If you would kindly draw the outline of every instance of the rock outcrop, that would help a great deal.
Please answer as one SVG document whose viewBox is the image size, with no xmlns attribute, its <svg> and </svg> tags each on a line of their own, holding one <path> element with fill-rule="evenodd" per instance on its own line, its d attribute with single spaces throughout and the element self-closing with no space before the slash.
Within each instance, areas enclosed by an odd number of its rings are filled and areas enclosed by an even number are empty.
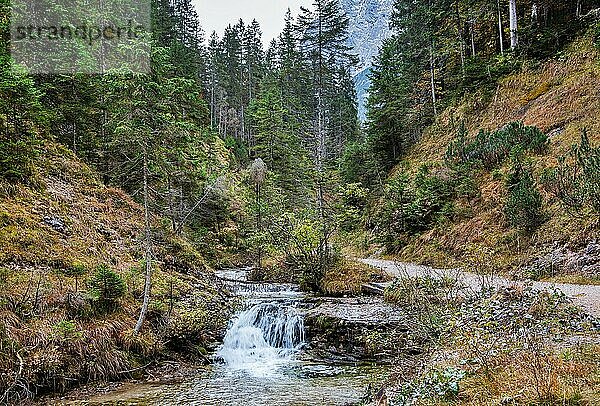
<svg viewBox="0 0 600 406">
<path fill-rule="evenodd" d="M 314 308 L 308 311 L 305 317 L 305 323 L 306 333 L 310 343 L 308 354 L 314 358 L 325 359 L 341 362 L 363 362 L 376 361 L 380 363 L 390 362 L 392 358 L 400 354 L 411 355 L 420 354 L 426 339 L 419 333 L 416 321 L 399 307 L 385 303 L 382 298 L 371 297 L 369 298 L 330 298 L 324 299 Z"/>
<path fill-rule="evenodd" d="M 557 244 L 550 252 L 537 258 L 528 266 L 525 269 L 527 276 L 537 279 L 559 275 L 576 275 L 592 279 L 600 278 L 600 243 L 597 241 L 591 241 L 585 247 L 578 250 L 573 250 L 566 246 Z"/>
</svg>

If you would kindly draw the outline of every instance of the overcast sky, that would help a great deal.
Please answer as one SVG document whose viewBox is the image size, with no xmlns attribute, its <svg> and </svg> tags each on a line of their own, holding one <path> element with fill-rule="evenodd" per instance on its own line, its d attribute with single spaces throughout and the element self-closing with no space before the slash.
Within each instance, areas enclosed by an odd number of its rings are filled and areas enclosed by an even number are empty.
<svg viewBox="0 0 600 406">
<path fill-rule="evenodd" d="M 286 10 L 290 8 L 295 17 L 298 13 L 301 6 L 310 6 L 313 0 L 193 0 L 199 16 L 200 22 L 208 38 L 214 30 L 222 37 L 223 32 L 227 25 L 236 23 L 241 18 L 248 24 L 254 19 L 259 22 L 263 32 L 263 42 L 266 47 L 273 38 L 277 37 L 283 28 L 283 22 Z"/>
</svg>

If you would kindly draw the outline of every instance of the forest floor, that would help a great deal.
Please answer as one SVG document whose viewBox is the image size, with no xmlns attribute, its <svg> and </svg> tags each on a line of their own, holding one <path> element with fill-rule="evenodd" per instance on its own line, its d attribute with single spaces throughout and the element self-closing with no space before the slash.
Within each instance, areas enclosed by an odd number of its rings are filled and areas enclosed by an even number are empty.
<svg viewBox="0 0 600 406">
<path fill-rule="evenodd" d="M 530 281 L 517 281 L 494 275 L 481 275 L 456 269 L 441 269 L 390 260 L 372 259 L 360 259 L 359 261 L 370 266 L 384 271 L 396 278 L 409 277 L 426 277 L 443 278 L 448 277 L 455 278 L 463 285 L 475 291 L 491 287 L 521 287 L 530 286 L 535 290 L 556 290 L 573 300 L 574 304 L 579 306 L 592 316 L 600 317 L 600 286 L 594 285 L 585 285 Z"/>
</svg>

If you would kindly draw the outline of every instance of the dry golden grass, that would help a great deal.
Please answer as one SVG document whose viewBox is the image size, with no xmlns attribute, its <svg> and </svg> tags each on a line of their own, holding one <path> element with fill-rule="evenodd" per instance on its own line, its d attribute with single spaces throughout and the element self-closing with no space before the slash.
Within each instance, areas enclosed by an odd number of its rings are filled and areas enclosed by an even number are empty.
<svg viewBox="0 0 600 406">
<path fill-rule="evenodd" d="M 576 275 L 564 275 L 562 276 L 558 276 L 546 278 L 542 279 L 543 281 L 552 283 L 573 284 L 586 284 L 600 286 L 600 278 L 594 278 L 584 277 Z"/>
<path fill-rule="evenodd" d="M 53 143 L 45 143 L 44 160 L 40 163 L 37 176 L 40 184 L 40 188 L 29 188 L 21 186 L 11 194 L 0 197 L 0 264 L 23 263 L 52 267 L 70 267 L 75 261 L 91 268 L 103 262 L 119 269 L 127 269 L 135 263 L 139 247 L 134 242 L 141 231 L 142 210 L 123 191 L 102 186 L 93 173 L 67 150 Z M 64 222 L 68 231 L 63 235 L 44 223 L 44 216 L 58 217 Z"/>
<path fill-rule="evenodd" d="M 141 336 L 132 334 L 140 306 L 143 287 L 143 274 L 139 265 L 143 250 L 139 243 L 143 225 L 143 212 L 140 206 L 121 190 L 106 187 L 99 182 L 97 175 L 65 148 L 48 140 L 36 165 L 36 175 L 28 185 L 0 183 L 0 403 L 33 395 L 36 391 L 63 390 L 82 381 L 114 379 L 127 376 L 128 371 L 153 358 L 167 347 L 177 350 L 188 350 L 205 342 L 214 342 L 216 332 L 225 325 L 228 313 L 216 284 L 203 259 L 185 239 L 175 236 L 164 230 L 156 243 L 152 295 L 147 322 Z M 120 301 L 116 311 L 106 314 L 95 308 L 86 291 L 86 282 L 99 264 L 107 264 L 123 278 L 127 286 L 127 294 Z M 66 227 L 66 232 L 56 231 L 44 222 L 45 215 L 60 218 Z M 85 270 L 77 279 L 69 274 L 75 265 Z M 160 227 L 159 219 L 155 219 L 156 227 Z"/>
<path fill-rule="evenodd" d="M 382 271 L 352 260 L 345 259 L 340 261 L 339 265 L 328 271 L 325 275 L 322 281 L 322 288 L 324 293 L 330 295 L 356 295 L 361 293 L 362 285 L 371 282 L 383 282 L 391 279 L 389 275 Z"/>
<path fill-rule="evenodd" d="M 477 406 L 504 405 L 592 405 L 600 403 L 600 346 L 587 345 L 563 350 L 559 352 L 550 350 L 538 351 L 522 351 L 508 355 L 500 355 L 491 360 L 494 369 L 487 374 L 482 370 L 470 370 L 461 382 L 458 399 L 444 402 L 436 401 L 427 404 L 444 404 Z"/>
</svg>

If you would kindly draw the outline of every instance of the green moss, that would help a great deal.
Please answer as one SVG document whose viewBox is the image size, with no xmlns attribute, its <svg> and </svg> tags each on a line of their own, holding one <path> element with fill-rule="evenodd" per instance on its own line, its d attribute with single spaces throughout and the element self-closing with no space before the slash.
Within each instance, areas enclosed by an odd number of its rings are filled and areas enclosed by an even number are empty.
<svg viewBox="0 0 600 406">
<path fill-rule="evenodd" d="M 539 85 L 528 94 L 521 99 L 521 105 L 525 105 L 534 100 L 540 97 L 545 94 L 551 89 L 552 85 L 548 82 L 544 82 Z"/>
</svg>

